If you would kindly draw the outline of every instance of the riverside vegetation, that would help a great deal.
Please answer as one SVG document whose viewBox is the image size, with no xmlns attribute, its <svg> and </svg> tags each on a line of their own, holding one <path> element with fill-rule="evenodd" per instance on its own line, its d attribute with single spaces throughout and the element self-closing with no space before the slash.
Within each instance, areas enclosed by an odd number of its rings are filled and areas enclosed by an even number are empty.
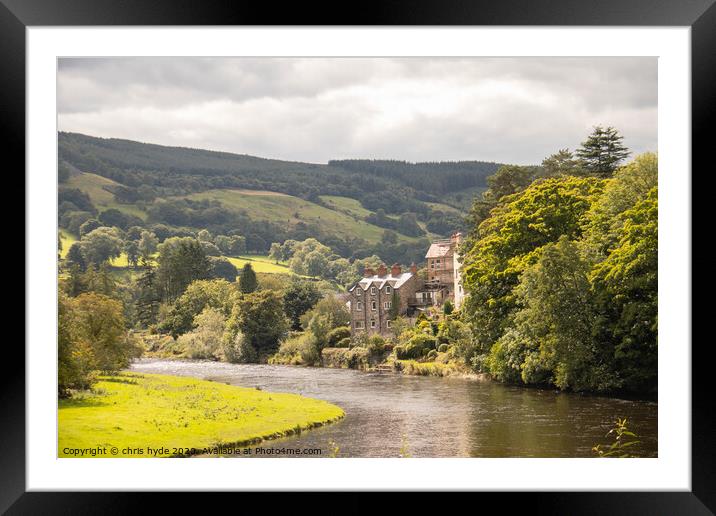
<svg viewBox="0 0 716 516">
<path fill-rule="evenodd" d="M 425 252 L 425 243 L 412 223 L 427 235 L 440 235 L 434 220 L 394 214 L 391 198 L 337 187 L 340 177 L 361 177 L 368 184 L 389 186 L 408 177 L 426 178 L 430 165 L 359 161 L 335 163 L 315 174 L 333 181 L 330 193 L 311 178 L 304 195 L 346 216 L 388 225 L 371 244 L 342 240 L 290 215 L 284 230 L 259 220 L 267 214 L 227 209 L 220 198 L 188 198 L 220 188 L 261 188 L 257 198 L 272 190 L 279 199 L 292 189 L 269 166 L 255 183 L 226 169 L 225 157 L 194 150 L 191 161 L 177 172 L 155 160 L 143 165 L 132 142 L 107 141 L 102 148 L 90 137 L 60 135 L 60 262 L 58 395 L 73 398 L 97 386 L 100 376 L 119 372 L 140 354 L 244 362 L 264 362 L 368 369 L 384 364 L 409 374 L 442 375 L 481 372 L 500 382 L 594 392 L 654 392 L 656 388 L 658 207 L 656 154 L 646 153 L 626 162 L 627 152 L 614 128 L 596 128 L 575 154 L 562 149 L 536 166 L 495 166 L 490 176 L 482 165 L 434 165 L 471 191 L 484 183 L 466 219 L 443 227 L 468 231 L 461 252 L 466 301 L 458 312 L 449 302 L 414 320 L 395 317 L 390 337 L 350 335 L 343 291 L 360 277 L 364 268 Z M 402 208 L 428 214 L 442 201 L 452 201 L 451 217 L 456 216 L 456 193 L 443 185 L 445 198 L 418 199 L 433 183 L 416 180 Z M 206 171 L 211 163 L 223 171 L 219 180 Z M 308 177 L 288 165 L 286 178 Z M 86 174 L 102 174 L 103 180 L 85 183 Z M 198 158 L 206 167 L 190 169 Z"/>
</svg>

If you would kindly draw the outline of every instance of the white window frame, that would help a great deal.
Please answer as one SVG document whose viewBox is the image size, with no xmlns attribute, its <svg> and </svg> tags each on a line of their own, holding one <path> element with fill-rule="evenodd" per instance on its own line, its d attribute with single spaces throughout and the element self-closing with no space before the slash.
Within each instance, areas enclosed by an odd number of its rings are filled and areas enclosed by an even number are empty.
<svg viewBox="0 0 716 516">
<path fill-rule="evenodd" d="M 355 296 L 357 297 L 361 297 L 361 294 L 362 290 L 359 286 L 355 291 Z"/>
<path fill-rule="evenodd" d="M 371 320 L 370 322 L 371 326 L 369 327 L 374 328 L 376 327 L 376 322 L 375 320 Z"/>
<path fill-rule="evenodd" d="M 371 309 L 372 311 L 376 311 L 377 309 L 377 303 L 376 301 L 372 301 L 371 304 Z"/>
<path fill-rule="evenodd" d="M 362 321 L 355 321 L 355 328 L 358 329 L 364 329 L 364 322 Z"/>
<path fill-rule="evenodd" d="M 371 287 L 371 295 L 375 295 L 376 293 L 376 287 Z"/>
<path fill-rule="evenodd" d="M 392 305 L 392 302 L 390 301 L 385 301 L 384 304 L 384 309 L 390 309 Z"/>
<path fill-rule="evenodd" d="M 391 294 L 391 288 L 389 285 L 385 287 L 385 290 L 386 294 Z"/>
<path fill-rule="evenodd" d="M 356 304 L 356 311 L 361 311 L 362 309 L 362 301 L 357 301 Z"/>
<path fill-rule="evenodd" d="M 391 328 L 391 325 L 392 321 L 390 320 L 386 320 L 386 326 L 387 328 Z"/>
</svg>

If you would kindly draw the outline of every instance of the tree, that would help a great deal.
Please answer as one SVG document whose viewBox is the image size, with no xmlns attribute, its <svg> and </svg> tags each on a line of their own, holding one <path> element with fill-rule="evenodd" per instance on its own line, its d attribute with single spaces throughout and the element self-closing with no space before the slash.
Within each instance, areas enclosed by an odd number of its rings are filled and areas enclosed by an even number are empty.
<svg viewBox="0 0 716 516">
<path fill-rule="evenodd" d="M 586 172 L 582 169 L 580 161 L 574 158 L 574 154 L 567 149 L 561 149 L 556 153 L 551 155 L 542 161 L 542 170 L 540 175 L 544 177 L 551 177 L 571 175 L 576 176 L 584 176 Z"/>
<path fill-rule="evenodd" d="M 320 293 L 313 283 L 305 280 L 294 279 L 284 293 L 283 298 L 284 306 L 284 310 L 290 321 L 292 330 L 300 330 L 301 326 L 300 319 L 302 315 L 312 308 L 322 297 Z"/>
<path fill-rule="evenodd" d="M 539 260 L 523 273 L 519 286 L 515 291 L 523 307 L 515 316 L 515 327 L 522 343 L 524 355 L 520 368 L 522 381 L 529 383 L 551 382 L 561 389 L 586 390 L 603 390 L 617 386 L 615 380 L 609 372 L 610 357 L 604 353 L 600 353 L 593 336 L 596 314 L 588 276 L 591 265 L 582 259 L 577 246 L 563 235 L 558 242 L 546 245 L 542 250 Z"/>
<path fill-rule="evenodd" d="M 467 320 L 471 323 L 481 352 L 487 352 L 507 328 L 518 304 L 513 290 L 519 282 L 519 275 L 537 260 L 542 246 L 558 240 L 563 235 L 572 240 L 578 239 L 582 233 L 585 215 L 603 187 L 603 182 L 594 178 L 558 177 L 536 182 L 522 192 L 503 198 L 503 202 L 492 210 L 491 215 L 481 225 L 477 238 L 472 232 L 466 240 L 463 258 L 463 285 L 467 296 L 463 311 Z"/>
<path fill-rule="evenodd" d="M 156 323 L 161 300 L 161 296 L 156 281 L 156 274 L 154 269 L 149 267 L 142 273 L 136 281 L 137 298 L 135 302 L 137 317 L 142 327 L 146 328 Z"/>
<path fill-rule="evenodd" d="M 157 282 L 161 289 L 163 299 L 172 301 L 181 295 L 189 284 L 200 279 L 205 279 L 209 276 L 211 265 L 204 252 L 202 245 L 198 240 L 188 237 L 171 237 L 158 246 L 159 255 L 157 260 L 158 264 L 157 271 Z"/>
<path fill-rule="evenodd" d="M 657 187 L 653 187 L 646 197 L 620 216 L 623 222 L 618 231 L 618 244 L 608 257 L 594 268 L 592 276 L 596 298 L 601 309 L 601 339 L 614 340 L 613 358 L 626 388 L 637 390 L 655 390 L 657 377 L 658 337 L 658 208 Z"/>
<path fill-rule="evenodd" d="M 593 131 L 577 150 L 576 153 L 581 162 L 583 168 L 590 174 L 597 177 L 606 178 L 611 177 L 614 172 L 623 161 L 628 157 L 630 153 L 627 147 L 622 144 L 623 138 L 614 127 L 608 127 L 596 126 Z"/>
<path fill-rule="evenodd" d="M 219 310 L 207 306 L 200 314 L 196 315 L 193 322 L 194 326 L 194 330 L 181 336 L 178 341 L 185 349 L 189 357 L 193 358 L 208 359 L 217 359 L 221 357 L 221 346 L 225 323 L 225 318 L 223 313 Z"/>
<path fill-rule="evenodd" d="M 502 165 L 494 175 L 488 177 L 487 181 L 489 188 L 489 197 L 495 201 L 499 201 L 502 197 L 516 193 L 523 190 L 530 185 L 536 175 L 536 171 L 534 167 L 530 167 L 513 165 Z"/>
<path fill-rule="evenodd" d="M 153 254 L 157 251 L 158 241 L 157 237 L 153 232 L 144 230 L 141 233 L 140 239 L 138 243 L 138 249 L 143 265 L 147 265 L 151 260 Z"/>
<path fill-rule="evenodd" d="M 128 264 L 136 269 L 140 256 L 138 242 L 134 240 L 127 240 L 124 244 L 123 248 L 124 252 L 127 257 Z"/>
<path fill-rule="evenodd" d="M 272 291 L 257 291 L 243 297 L 239 302 L 235 304 L 227 324 L 228 339 L 234 340 L 239 333 L 243 335 L 247 343 L 261 356 L 269 355 L 275 352 L 278 348 L 280 340 L 286 336 L 288 329 L 288 323 L 283 310 L 283 300 L 280 295 Z"/>
<path fill-rule="evenodd" d="M 74 300 L 68 297 L 60 291 L 58 298 L 58 396 L 63 397 L 69 396 L 71 389 L 88 389 L 96 379 L 92 373 L 95 367 L 94 356 L 90 344 L 85 341 L 79 342 L 75 336 L 77 330 L 76 323 L 76 313 Z"/>
<path fill-rule="evenodd" d="M 87 265 L 82 249 L 82 245 L 78 240 L 71 245 L 65 258 L 66 263 L 71 267 L 76 266 L 80 271 L 84 271 Z"/>
<path fill-rule="evenodd" d="M 226 258 L 210 256 L 209 261 L 211 265 L 210 277 L 224 279 L 231 282 L 235 281 L 238 274 L 238 271 L 234 265 L 228 260 Z"/>
<path fill-rule="evenodd" d="M 229 282 L 223 279 L 215 279 L 213 280 L 201 280 L 191 283 L 173 305 L 161 326 L 161 330 L 171 333 L 175 337 L 191 330 L 196 316 L 207 308 L 220 309 L 225 317 L 230 316 L 233 305 L 241 298 L 234 282 Z"/>
<path fill-rule="evenodd" d="M 253 269 L 252 265 L 249 263 L 245 263 L 242 270 L 239 280 L 239 287 L 241 291 L 246 294 L 251 293 L 257 290 L 258 286 L 258 282 L 256 274 Z"/>
<path fill-rule="evenodd" d="M 315 306 L 301 317 L 301 326 L 307 329 L 312 318 L 316 315 L 327 315 L 333 328 L 350 324 L 350 314 L 344 302 L 334 295 L 327 295 L 320 300 Z"/>
<path fill-rule="evenodd" d="M 79 227 L 79 235 L 81 239 L 83 237 L 95 229 L 104 226 L 101 222 L 96 219 L 90 219 L 83 223 Z"/>
<path fill-rule="evenodd" d="M 314 250 L 305 256 L 304 264 L 305 270 L 307 275 L 315 277 L 325 277 L 328 269 L 328 260 L 325 254 L 317 250 Z"/>
<path fill-rule="evenodd" d="M 105 227 L 100 227 L 93 230 L 82 238 L 80 241 L 82 253 L 87 263 L 92 263 L 99 265 L 109 260 L 119 257 L 123 246 L 123 242 L 115 228 Z"/>
<path fill-rule="evenodd" d="M 271 244 L 269 252 L 269 258 L 277 264 L 283 259 L 283 252 L 282 245 L 279 243 L 275 242 Z"/>
<path fill-rule="evenodd" d="M 104 372 L 115 372 L 128 366 L 130 359 L 138 355 L 139 351 L 132 341 L 127 338 L 123 313 L 123 308 L 121 302 L 104 295 L 93 292 L 88 292 L 72 299 L 74 315 L 72 322 L 71 338 L 78 347 L 90 350 L 93 356 L 93 366 L 97 369 Z"/>
</svg>

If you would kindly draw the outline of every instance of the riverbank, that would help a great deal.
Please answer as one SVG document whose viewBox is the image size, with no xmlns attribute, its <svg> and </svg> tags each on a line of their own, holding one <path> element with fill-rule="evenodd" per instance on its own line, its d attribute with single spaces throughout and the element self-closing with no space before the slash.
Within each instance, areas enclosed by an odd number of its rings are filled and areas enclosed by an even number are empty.
<svg viewBox="0 0 716 516">
<path fill-rule="evenodd" d="M 60 400 L 58 414 L 59 440 L 59 457 L 77 456 L 85 449 L 84 456 L 111 457 L 156 457 L 183 456 L 201 453 L 218 446 L 244 446 L 291 435 L 336 421 L 346 416 L 342 409 L 328 402 L 294 394 L 276 393 L 191 378 L 143 373 L 124 372 L 116 375 L 101 377 L 92 392 L 80 393 L 73 398 Z"/>
</svg>

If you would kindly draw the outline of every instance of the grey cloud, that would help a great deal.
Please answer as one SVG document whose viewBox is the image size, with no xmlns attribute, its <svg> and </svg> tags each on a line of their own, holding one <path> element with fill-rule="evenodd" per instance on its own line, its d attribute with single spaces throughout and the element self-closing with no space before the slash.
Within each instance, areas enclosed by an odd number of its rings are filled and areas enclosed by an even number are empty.
<svg viewBox="0 0 716 516">
<path fill-rule="evenodd" d="M 575 148 L 595 124 L 614 125 L 625 135 L 625 143 L 636 152 L 657 149 L 657 60 L 653 58 L 137 58 L 61 58 L 58 68 L 58 112 L 60 130 L 174 145 L 198 147 L 293 160 L 323 162 L 335 158 L 355 157 L 418 160 L 483 159 L 514 163 L 536 163 L 561 147 Z"/>
</svg>

